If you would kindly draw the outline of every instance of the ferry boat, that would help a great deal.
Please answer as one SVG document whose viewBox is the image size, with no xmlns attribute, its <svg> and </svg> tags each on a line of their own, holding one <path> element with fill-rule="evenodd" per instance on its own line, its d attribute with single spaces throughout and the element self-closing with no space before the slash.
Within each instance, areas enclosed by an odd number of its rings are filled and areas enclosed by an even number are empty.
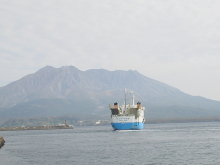
<svg viewBox="0 0 220 165">
<path fill-rule="evenodd" d="M 134 95 L 132 95 L 132 91 L 130 91 L 130 102 L 129 104 L 125 103 L 127 102 L 126 95 L 126 89 L 125 92 L 125 98 L 124 103 L 121 107 L 117 102 L 115 102 L 113 108 L 110 104 L 109 107 L 111 111 L 111 124 L 113 129 L 116 130 L 140 130 L 144 128 L 144 121 L 145 123 L 144 113 L 145 107 L 142 107 L 141 103 L 139 102 L 137 102 L 136 106 L 134 103 Z"/>
</svg>

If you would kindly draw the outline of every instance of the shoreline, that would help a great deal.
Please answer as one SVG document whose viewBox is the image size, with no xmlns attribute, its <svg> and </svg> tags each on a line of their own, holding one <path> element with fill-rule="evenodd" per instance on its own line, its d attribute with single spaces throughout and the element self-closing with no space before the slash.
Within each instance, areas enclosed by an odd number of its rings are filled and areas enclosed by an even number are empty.
<svg viewBox="0 0 220 165">
<path fill-rule="evenodd" d="M 220 117 L 208 117 L 210 118 L 205 117 L 203 118 L 182 118 L 174 119 L 176 118 L 164 119 L 146 119 L 145 123 L 143 124 L 156 124 L 177 123 L 188 123 L 205 122 L 220 122 Z M 0 127 L 0 131 L 11 131 L 28 130 L 43 130 L 60 129 L 72 129 L 75 127 L 71 125 L 67 125 L 63 124 L 65 125 L 55 125 L 51 126 L 46 125 L 42 126 L 22 126 L 4 127 Z M 110 121 L 107 123 L 92 124 L 91 122 L 87 123 L 87 121 L 83 121 L 83 123 L 77 124 L 74 126 L 81 126 L 79 127 L 88 126 L 98 126 L 107 125 L 111 125 Z"/>
<path fill-rule="evenodd" d="M 160 124 L 165 123 L 185 123 L 200 122 L 220 122 L 220 117 L 213 117 L 207 118 L 209 117 L 206 117 L 202 118 L 180 118 L 174 119 L 176 118 L 170 119 L 172 118 L 168 119 L 146 119 L 145 124 L 157 124 L 162 123 Z"/>
</svg>

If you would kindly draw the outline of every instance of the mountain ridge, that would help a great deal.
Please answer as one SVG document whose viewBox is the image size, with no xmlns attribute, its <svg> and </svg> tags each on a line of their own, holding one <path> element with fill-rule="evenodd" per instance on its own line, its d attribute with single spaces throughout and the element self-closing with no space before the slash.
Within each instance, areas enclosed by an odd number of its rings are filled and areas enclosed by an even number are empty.
<svg viewBox="0 0 220 165">
<path fill-rule="evenodd" d="M 146 117 L 176 117 L 215 116 L 219 114 L 220 110 L 220 102 L 218 101 L 211 100 L 198 96 L 192 96 L 183 92 L 176 88 L 156 80 L 147 77 L 141 74 L 137 71 L 127 70 L 129 71 L 118 70 L 114 71 L 110 71 L 103 69 L 93 69 L 82 71 L 74 66 L 64 66 L 59 68 L 55 68 L 51 66 L 46 66 L 34 73 L 26 76 L 5 86 L 0 88 L 0 115 L 8 117 L 13 116 L 24 116 L 33 117 L 37 116 L 53 115 L 53 109 L 58 115 L 67 114 L 75 115 L 77 110 L 77 115 L 88 113 L 88 114 L 109 115 L 108 106 L 109 103 L 123 101 L 124 92 L 123 92 L 124 88 L 130 89 L 134 91 L 134 94 L 138 101 L 141 101 L 148 110 L 146 113 Z M 82 107 L 89 101 L 93 110 L 89 110 Z M 33 113 L 33 116 L 29 113 L 33 108 L 40 113 Z M 35 103 L 33 107 L 33 100 L 42 100 L 37 103 Z M 82 103 L 76 107 L 73 106 L 78 102 Z M 55 104 L 60 101 L 59 105 Z M 72 114 L 71 111 L 71 105 L 72 107 Z M 56 107 L 52 105 L 58 105 Z"/>
</svg>

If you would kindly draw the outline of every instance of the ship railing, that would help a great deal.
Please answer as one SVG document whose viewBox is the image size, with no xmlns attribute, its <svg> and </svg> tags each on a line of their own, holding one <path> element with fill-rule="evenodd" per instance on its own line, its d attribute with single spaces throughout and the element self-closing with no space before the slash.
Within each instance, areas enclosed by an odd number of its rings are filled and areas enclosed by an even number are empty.
<svg viewBox="0 0 220 165">
<path fill-rule="evenodd" d="M 116 117 L 119 116 L 136 116 L 133 114 L 120 114 L 116 115 L 111 115 Z"/>
<path fill-rule="evenodd" d="M 126 109 L 135 108 L 137 108 L 137 105 L 135 105 L 127 104 L 126 107 Z M 125 109 L 125 105 L 123 105 L 119 108 L 124 109 Z"/>
<path fill-rule="evenodd" d="M 137 105 L 129 105 L 129 108 L 137 108 Z"/>
</svg>

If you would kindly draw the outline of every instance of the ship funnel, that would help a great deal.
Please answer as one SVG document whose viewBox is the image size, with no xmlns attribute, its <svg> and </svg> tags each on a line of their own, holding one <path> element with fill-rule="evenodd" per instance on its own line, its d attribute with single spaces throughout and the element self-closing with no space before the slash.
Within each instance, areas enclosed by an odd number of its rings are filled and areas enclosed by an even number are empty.
<svg viewBox="0 0 220 165">
<path fill-rule="evenodd" d="M 137 104 L 137 108 L 140 109 L 141 109 L 141 103 L 139 101 Z"/>
<path fill-rule="evenodd" d="M 114 104 L 114 108 L 118 108 L 118 103 L 116 101 Z"/>
</svg>

